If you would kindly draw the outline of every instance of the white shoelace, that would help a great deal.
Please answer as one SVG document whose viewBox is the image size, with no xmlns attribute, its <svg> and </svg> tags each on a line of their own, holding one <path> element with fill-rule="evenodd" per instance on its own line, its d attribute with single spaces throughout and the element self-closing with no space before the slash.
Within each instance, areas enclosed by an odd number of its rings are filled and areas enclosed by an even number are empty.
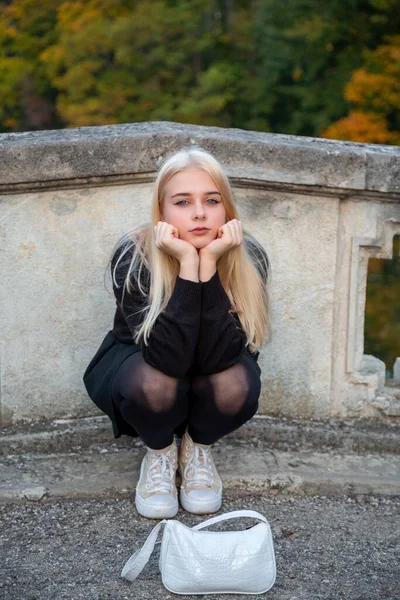
<svg viewBox="0 0 400 600">
<path fill-rule="evenodd" d="M 187 482 L 187 487 L 193 487 L 197 485 L 204 489 L 204 486 L 211 487 L 213 483 L 213 477 L 212 460 L 210 452 L 210 448 L 206 448 L 194 444 L 188 462 L 185 467 L 184 472 L 184 476 Z M 188 473 L 192 471 L 190 475 Z"/>
<path fill-rule="evenodd" d="M 151 462 L 150 466 L 147 471 L 145 488 L 150 489 L 154 492 L 158 492 L 168 493 L 172 491 L 174 487 L 174 483 L 173 480 L 176 469 L 174 461 L 170 458 L 174 456 L 174 451 L 171 450 L 166 453 L 158 453 L 149 449 L 148 451 Z"/>
</svg>

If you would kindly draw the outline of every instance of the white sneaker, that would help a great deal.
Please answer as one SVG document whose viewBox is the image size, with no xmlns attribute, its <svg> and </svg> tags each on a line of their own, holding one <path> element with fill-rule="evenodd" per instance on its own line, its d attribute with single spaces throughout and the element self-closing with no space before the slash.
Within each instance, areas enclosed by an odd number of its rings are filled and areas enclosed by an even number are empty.
<svg viewBox="0 0 400 600">
<path fill-rule="evenodd" d="M 206 514 L 216 512 L 220 509 L 222 502 L 222 482 L 219 476 L 211 454 L 211 445 L 207 445 L 194 443 L 186 429 L 182 439 L 179 455 L 179 463 L 178 467 L 182 478 L 182 482 L 180 490 L 180 501 L 183 508 L 189 512 L 197 514 Z"/>
<path fill-rule="evenodd" d="M 138 513 L 143 516 L 149 518 L 172 518 L 177 514 L 179 507 L 176 485 L 177 453 L 177 447 L 175 438 L 171 445 L 163 449 L 158 450 L 147 447 L 146 455 L 142 458 L 139 480 L 136 487 L 135 502 Z"/>
</svg>

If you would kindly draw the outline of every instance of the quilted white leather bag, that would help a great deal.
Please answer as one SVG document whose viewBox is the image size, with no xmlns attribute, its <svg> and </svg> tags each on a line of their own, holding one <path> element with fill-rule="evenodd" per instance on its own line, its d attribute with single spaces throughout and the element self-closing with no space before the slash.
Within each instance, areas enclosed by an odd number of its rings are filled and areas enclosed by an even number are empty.
<svg viewBox="0 0 400 600">
<path fill-rule="evenodd" d="M 148 562 L 156 543 L 161 543 L 159 566 L 164 586 L 170 591 L 177 594 L 235 593 L 248 594 L 259 594 L 267 592 L 274 584 L 276 576 L 276 566 L 271 529 L 265 517 L 256 511 L 250 510 L 238 510 L 218 515 L 190 528 L 175 519 L 163 519 L 152 530 L 142 548 L 134 553 L 125 564 L 120 576 L 130 581 L 135 580 Z M 216 532 L 200 530 L 219 521 L 241 517 L 252 517 L 262 522 L 244 530 Z M 165 524 L 162 541 L 156 542 L 159 530 Z"/>
</svg>

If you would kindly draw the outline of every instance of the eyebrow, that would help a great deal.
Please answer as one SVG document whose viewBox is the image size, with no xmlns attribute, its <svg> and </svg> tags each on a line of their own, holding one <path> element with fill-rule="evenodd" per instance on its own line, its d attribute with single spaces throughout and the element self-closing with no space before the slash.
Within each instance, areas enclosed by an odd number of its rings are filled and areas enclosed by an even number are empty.
<svg viewBox="0 0 400 600">
<path fill-rule="evenodd" d="M 177 193 L 170 197 L 173 198 L 179 196 L 191 197 L 193 195 L 189 193 Z M 217 191 L 210 191 L 204 193 L 204 196 L 209 195 L 216 194 L 222 197 L 221 193 Z"/>
</svg>

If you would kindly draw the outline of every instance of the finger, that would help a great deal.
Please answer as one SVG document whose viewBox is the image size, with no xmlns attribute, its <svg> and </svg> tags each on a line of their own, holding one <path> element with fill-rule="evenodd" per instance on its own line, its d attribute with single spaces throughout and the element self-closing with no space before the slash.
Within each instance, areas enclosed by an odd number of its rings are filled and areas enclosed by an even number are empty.
<svg viewBox="0 0 400 600">
<path fill-rule="evenodd" d="M 157 227 L 157 244 L 160 246 L 162 243 L 164 227 L 163 226 L 164 223 L 160 221 L 159 220 Z"/>
<path fill-rule="evenodd" d="M 239 220 L 235 219 L 233 222 L 234 226 L 235 236 L 235 244 L 238 245 L 241 243 L 242 233 L 242 228 L 241 223 Z"/>
<path fill-rule="evenodd" d="M 227 225 L 228 225 L 227 232 L 228 233 L 227 238 L 229 241 L 231 245 L 235 242 L 235 226 L 233 220 L 231 221 L 229 221 Z"/>
<path fill-rule="evenodd" d="M 235 220 L 234 225 L 234 237 L 235 245 L 236 247 L 239 243 L 240 236 L 239 231 L 239 225 L 237 220 Z"/>
<path fill-rule="evenodd" d="M 169 238 L 175 239 L 175 237 L 177 237 L 178 232 L 177 228 L 173 225 L 172 224 L 168 224 L 168 228 L 166 230 L 166 234 L 167 234 Z"/>
<path fill-rule="evenodd" d="M 243 236 L 243 232 L 242 223 L 241 221 L 238 221 L 239 229 L 239 244 L 242 243 Z"/>
<path fill-rule="evenodd" d="M 238 220 L 237 219 L 235 224 L 236 230 L 236 242 L 238 246 L 241 242 L 242 233 L 241 232 L 241 222 Z"/>
<path fill-rule="evenodd" d="M 219 237 L 222 237 L 227 235 L 227 232 L 229 232 L 229 223 L 225 223 L 224 225 L 220 227 L 219 232 Z"/>
<path fill-rule="evenodd" d="M 235 220 L 232 220 L 228 223 L 229 227 L 229 231 L 230 245 L 232 246 L 236 245 L 237 242 L 236 241 L 237 237 Z"/>
<path fill-rule="evenodd" d="M 162 225 L 162 235 L 161 233 L 162 241 L 164 242 L 168 239 L 172 237 L 171 231 L 172 227 L 172 225 L 166 222 L 163 222 Z"/>
</svg>

